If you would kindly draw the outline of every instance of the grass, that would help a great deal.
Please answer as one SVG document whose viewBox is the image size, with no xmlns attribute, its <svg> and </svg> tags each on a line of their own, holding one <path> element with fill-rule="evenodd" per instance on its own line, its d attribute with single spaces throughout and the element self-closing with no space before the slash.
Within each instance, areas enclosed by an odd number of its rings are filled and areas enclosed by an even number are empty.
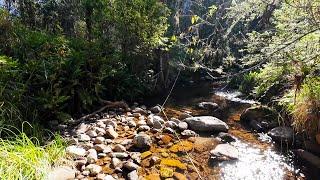
<svg viewBox="0 0 320 180">
<path fill-rule="evenodd" d="M 55 135 L 53 140 L 45 146 L 41 146 L 39 142 L 36 138 L 29 138 L 25 133 L 21 132 L 19 135 L 15 135 L 14 138 L 8 139 L 0 139 L 0 179 L 11 180 L 21 179 L 25 180 L 33 179 L 37 180 L 44 179 L 54 164 L 60 160 L 64 156 L 65 152 L 65 143 L 61 137 L 57 135 Z"/>
<path fill-rule="evenodd" d="M 288 111 L 291 113 L 293 120 L 293 127 L 299 132 L 304 132 L 310 135 L 314 135 L 320 132 L 320 80 L 319 76 L 314 78 L 307 78 L 301 88 L 296 94 L 296 97 L 294 97 L 294 90 L 288 93 L 281 99 L 280 103 L 286 106 Z"/>
</svg>

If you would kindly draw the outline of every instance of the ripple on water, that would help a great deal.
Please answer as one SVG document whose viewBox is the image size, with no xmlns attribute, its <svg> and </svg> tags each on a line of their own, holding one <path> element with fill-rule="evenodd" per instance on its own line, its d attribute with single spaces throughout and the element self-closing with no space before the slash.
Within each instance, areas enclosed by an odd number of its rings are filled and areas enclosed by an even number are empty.
<svg viewBox="0 0 320 180">
<path fill-rule="evenodd" d="M 239 159 L 235 161 L 227 162 L 223 162 L 219 164 L 221 171 L 221 179 L 228 180 L 235 180 L 235 178 L 238 180 L 280 180 L 284 179 L 287 171 L 288 170 L 292 169 L 290 164 L 287 163 L 285 156 L 281 155 L 275 151 L 270 148 L 263 150 L 253 146 L 252 144 L 248 144 L 241 141 L 237 141 L 232 143 L 239 151 Z"/>
</svg>

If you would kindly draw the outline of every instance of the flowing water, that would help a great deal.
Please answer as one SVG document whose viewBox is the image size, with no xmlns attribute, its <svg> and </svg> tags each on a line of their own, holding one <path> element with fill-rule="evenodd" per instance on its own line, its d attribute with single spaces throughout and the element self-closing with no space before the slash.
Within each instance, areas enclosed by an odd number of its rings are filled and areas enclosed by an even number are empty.
<svg viewBox="0 0 320 180">
<path fill-rule="evenodd" d="M 210 84 L 187 87 L 181 87 L 176 89 L 165 106 L 169 115 L 173 117 L 175 113 L 185 111 L 190 112 L 194 115 L 210 115 L 215 116 L 227 122 L 230 127 L 229 133 L 236 137 L 236 142 L 230 143 L 238 149 L 239 153 L 239 159 L 237 160 L 221 162 L 213 166 L 208 163 L 208 151 L 200 151 L 192 153 L 192 157 L 199 163 L 203 164 L 203 168 L 201 172 L 203 179 L 247 180 L 272 180 L 295 179 L 305 179 L 304 175 L 299 171 L 299 166 L 294 163 L 294 157 L 287 147 L 276 148 L 269 137 L 265 134 L 251 132 L 241 125 L 239 121 L 241 112 L 246 108 L 251 106 L 253 104 L 260 104 L 257 102 L 252 100 L 248 100 L 239 97 L 241 94 L 237 92 L 230 92 L 218 90 L 214 90 Z M 203 101 L 216 102 L 219 106 L 219 110 L 212 112 L 198 110 L 195 106 L 198 103 Z M 202 135 L 199 138 L 204 146 L 211 139 L 210 135 Z"/>
</svg>

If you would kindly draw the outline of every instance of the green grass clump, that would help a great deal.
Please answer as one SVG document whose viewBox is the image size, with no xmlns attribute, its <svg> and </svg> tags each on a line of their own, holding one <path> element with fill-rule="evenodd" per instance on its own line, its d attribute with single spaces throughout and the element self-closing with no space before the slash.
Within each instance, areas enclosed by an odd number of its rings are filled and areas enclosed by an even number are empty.
<svg viewBox="0 0 320 180">
<path fill-rule="evenodd" d="M 312 78 L 307 78 L 304 82 L 300 90 L 296 92 L 293 90 L 289 92 L 280 100 L 280 104 L 286 106 L 287 110 L 291 113 L 293 120 L 293 126 L 297 131 L 301 132 L 305 132 L 310 135 L 314 135 L 320 132 L 320 77 L 314 77 Z"/>
<path fill-rule="evenodd" d="M 55 163 L 64 156 L 65 152 L 65 144 L 62 138 L 56 135 L 52 141 L 45 146 L 41 146 L 38 140 L 34 138 L 29 138 L 25 133 L 21 133 L 15 136 L 15 138 L 11 139 L 0 139 L 0 179 L 10 180 L 23 179 L 45 179 L 47 174 Z"/>
</svg>

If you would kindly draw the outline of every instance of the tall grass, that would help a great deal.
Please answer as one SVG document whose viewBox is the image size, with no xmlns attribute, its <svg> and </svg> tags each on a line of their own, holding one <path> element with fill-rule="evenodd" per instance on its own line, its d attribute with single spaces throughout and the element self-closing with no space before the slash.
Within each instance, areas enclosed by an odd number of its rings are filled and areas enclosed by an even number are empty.
<svg viewBox="0 0 320 180">
<path fill-rule="evenodd" d="M 310 135 L 313 135 L 320 132 L 320 77 L 315 77 L 313 78 L 307 78 L 299 91 L 296 92 L 293 90 L 287 94 L 282 98 L 280 102 L 286 106 L 288 111 L 292 114 L 293 122 L 293 126 L 296 130 L 300 132 L 304 132 Z"/>
<path fill-rule="evenodd" d="M 64 155 L 65 143 L 61 137 L 57 135 L 55 135 L 53 140 L 49 143 L 47 145 L 41 146 L 37 138 L 29 138 L 25 133 L 21 132 L 19 135 L 15 135 L 14 138 L 8 139 L 0 139 L 0 179 L 6 180 L 27 179 L 25 180 L 34 179 L 36 180 L 41 179 L 45 179 L 47 174 L 55 163 L 59 161 Z"/>
</svg>

